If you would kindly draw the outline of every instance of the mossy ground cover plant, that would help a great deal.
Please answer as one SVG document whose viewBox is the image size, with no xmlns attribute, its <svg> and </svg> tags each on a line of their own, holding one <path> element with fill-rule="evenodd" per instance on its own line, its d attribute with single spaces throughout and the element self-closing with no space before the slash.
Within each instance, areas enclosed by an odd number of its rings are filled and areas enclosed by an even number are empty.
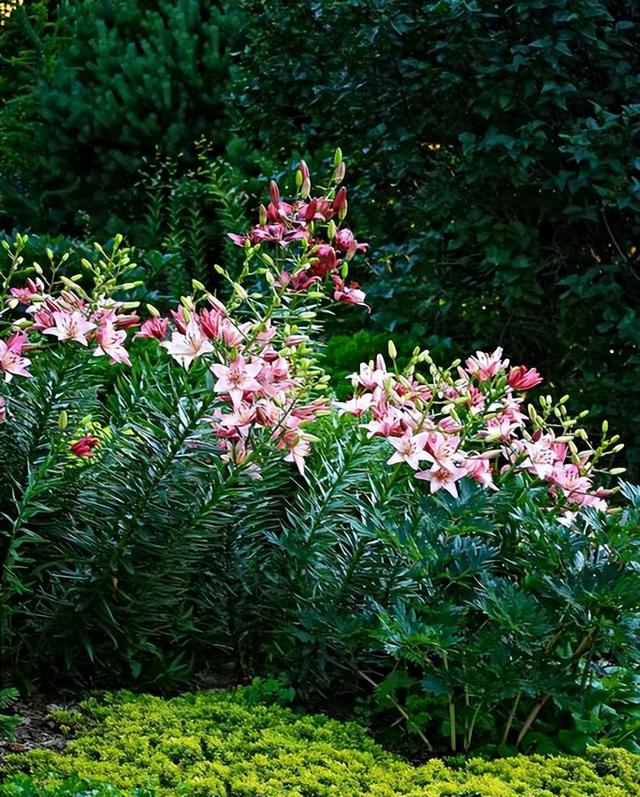
<svg viewBox="0 0 640 797">
<path fill-rule="evenodd" d="M 345 723 L 320 715 L 302 715 L 282 706 L 257 704 L 249 690 L 240 689 L 232 693 L 190 693 L 170 700 L 124 692 L 89 701 L 75 720 L 66 714 L 56 719 L 77 731 L 77 735 L 61 754 L 43 750 L 9 756 L 3 768 L 5 779 L 0 788 L 1 797 L 51 796 L 88 792 L 100 794 L 147 794 L 159 797 L 274 797 L 286 794 L 295 797 L 465 797 L 480 795 L 488 797 L 629 797 L 640 794 L 640 757 L 625 751 L 593 747 L 585 758 L 520 756 L 493 762 L 476 759 L 450 765 L 435 759 L 416 767 L 380 748 L 357 723 Z"/>
</svg>

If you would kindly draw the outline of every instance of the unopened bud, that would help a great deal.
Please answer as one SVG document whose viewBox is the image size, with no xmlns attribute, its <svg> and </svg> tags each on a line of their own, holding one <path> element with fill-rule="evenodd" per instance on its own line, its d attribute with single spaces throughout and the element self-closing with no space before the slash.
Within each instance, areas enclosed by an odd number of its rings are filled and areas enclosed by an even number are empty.
<svg viewBox="0 0 640 797">
<path fill-rule="evenodd" d="M 68 423 L 68 416 L 67 411 L 63 409 L 59 414 L 58 423 L 58 428 L 63 430 L 67 427 Z"/>
<path fill-rule="evenodd" d="M 206 291 L 206 289 L 202 282 L 198 280 L 194 279 L 192 279 L 192 287 L 194 291 Z"/>
<path fill-rule="evenodd" d="M 333 201 L 333 207 L 334 211 L 340 215 L 347 203 L 347 190 L 343 185 L 337 192 L 335 197 Z"/>
<path fill-rule="evenodd" d="M 624 467 L 617 467 L 610 470 L 609 473 L 614 476 L 621 475 L 625 473 L 626 473 L 627 469 Z"/>
<path fill-rule="evenodd" d="M 346 168 L 344 162 L 337 165 L 334 171 L 333 175 L 333 179 L 336 184 L 340 184 L 343 180 L 346 172 Z"/>
<path fill-rule="evenodd" d="M 342 164 L 343 156 L 342 151 L 340 147 L 338 147 L 335 151 L 333 159 L 333 166 L 338 166 L 341 162 Z"/>
<path fill-rule="evenodd" d="M 145 305 L 147 310 L 152 317 L 156 318 L 160 317 L 160 313 L 155 306 L 152 305 L 148 303 Z"/>
<path fill-rule="evenodd" d="M 311 182 L 309 178 L 305 178 L 302 183 L 300 191 L 301 196 L 305 199 L 309 197 L 311 190 Z"/>
<path fill-rule="evenodd" d="M 246 301 L 248 297 L 247 291 L 238 283 L 233 283 L 234 291 L 242 301 Z"/>
<path fill-rule="evenodd" d="M 393 341 L 389 339 L 388 344 L 388 352 L 391 359 L 394 360 L 397 358 L 397 350 L 395 345 Z"/>
<path fill-rule="evenodd" d="M 259 208 L 259 222 L 260 226 L 262 226 L 266 225 L 267 221 L 267 211 L 264 205 L 262 203 Z"/>
<path fill-rule="evenodd" d="M 330 241 L 334 239 L 336 234 L 337 229 L 336 226 L 335 222 L 332 220 L 328 223 L 327 228 L 327 234 L 328 238 Z"/>
<path fill-rule="evenodd" d="M 278 186 L 274 180 L 270 181 L 269 189 L 270 193 L 271 201 L 275 208 L 278 208 L 280 203 L 280 194 Z"/>
<path fill-rule="evenodd" d="M 36 262 L 33 263 L 33 268 L 35 272 L 38 276 L 43 276 L 44 273 L 42 267 Z"/>
<path fill-rule="evenodd" d="M 604 419 L 606 420 L 603 420 L 601 428 L 602 429 L 602 433 L 605 434 L 608 430 L 609 427 L 608 420 Z"/>
</svg>

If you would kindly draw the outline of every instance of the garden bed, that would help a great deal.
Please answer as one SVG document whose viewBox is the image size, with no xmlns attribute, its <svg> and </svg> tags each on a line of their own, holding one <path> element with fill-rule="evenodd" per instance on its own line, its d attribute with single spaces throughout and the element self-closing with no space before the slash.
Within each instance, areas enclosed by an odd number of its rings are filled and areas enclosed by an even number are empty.
<svg viewBox="0 0 640 797">
<path fill-rule="evenodd" d="M 2 764 L 4 781 L 0 787 L 1 796 L 85 794 L 214 797 L 274 797 L 285 794 L 295 797 L 394 797 L 470 797 L 483 794 L 495 797 L 627 797 L 640 794 L 640 757 L 626 751 L 597 747 L 589 749 L 585 757 L 522 755 L 494 761 L 476 759 L 448 763 L 435 759 L 416 767 L 379 747 L 356 723 L 344 723 L 319 715 L 299 714 L 281 706 L 255 703 L 251 690 L 241 689 L 231 693 L 190 693 L 170 700 L 124 692 L 84 702 L 80 713 L 66 709 L 53 710 L 50 720 L 74 736 L 62 752 L 51 748 L 8 754 Z"/>
</svg>

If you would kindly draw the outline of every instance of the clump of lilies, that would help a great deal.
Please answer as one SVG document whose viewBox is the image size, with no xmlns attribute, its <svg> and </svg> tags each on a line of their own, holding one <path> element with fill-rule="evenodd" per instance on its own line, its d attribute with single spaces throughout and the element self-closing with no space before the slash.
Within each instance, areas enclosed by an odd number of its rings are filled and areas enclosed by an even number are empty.
<svg viewBox="0 0 640 797">
<path fill-rule="evenodd" d="M 314 195 L 308 166 L 302 161 L 296 172 L 297 196 L 285 201 L 276 183 L 271 182 L 268 206 L 259 206 L 258 223 L 243 234 L 230 233 L 231 240 L 245 251 L 242 272 L 232 275 L 219 265 L 214 268 L 230 288 L 225 303 L 198 282 L 166 318 L 150 305 L 144 322 L 138 314 L 138 303 L 114 299 L 141 284 L 126 279 L 134 267 L 118 236 L 109 255 L 98 246 L 98 264 L 82 261 L 94 285 L 84 289 L 87 275 L 57 276 L 61 263 L 45 272 L 38 264 L 25 270 L 20 253 L 27 238 L 17 238 L 8 274 L 0 279 L 0 377 L 6 387 L 0 393 L 0 423 L 10 420 L 11 395 L 6 386 L 15 378 L 29 378 L 33 356 L 50 346 L 67 345 L 114 365 L 130 368 L 139 338 L 153 341 L 184 371 L 199 370 L 212 396 L 212 410 L 206 421 L 223 460 L 259 479 L 264 447 L 277 451 L 303 473 L 315 439 L 311 427 L 318 416 L 332 410 L 327 378 L 316 363 L 318 320 L 338 303 L 368 307 L 362 288 L 348 279 L 351 260 L 368 249 L 345 224 L 348 208 L 344 160 L 337 150 L 328 189 Z M 428 351 L 416 350 L 406 370 L 397 369 L 395 345 L 389 344 L 390 369 L 381 355 L 351 376 L 355 394 L 349 401 L 332 403 L 339 413 L 358 417 L 369 438 L 383 438 L 389 446 L 388 465 L 408 469 L 434 493 L 443 490 L 457 498 L 460 481 L 467 478 L 493 491 L 512 473 L 548 485 L 548 495 L 566 523 L 584 506 L 606 512 L 609 492 L 597 484 L 598 473 L 616 474 L 622 470 L 603 467 L 604 458 L 622 449 L 617 436 L 608 437 L 605 423 L 601 445 L 593 447 L 578 420 L 569 416 L 564 397 L 554 404 L 548 395 L 525 407 L 526 392 L 539 386 L 543 379 L 533 367 L 511 366 L 500 348 L 490 353 L 480 352 L 444 370 L 432 360 Z M 101 441 L 89 434 L 69 443 L 70 454 L 89 462 Z M 14 284 L 27 271 L 26 282 Z"/>
<path fill-rule="evenodd" d="M 607 437 L 608 425 L 604 423 L 602 443 L 594 449 L 579 423 L 581 416 L 573 419 L 567 411 L 565 395 L 555 405 L 549 396 L 540 396 L 538 409 L 534 404 L 525 405 L 525 393 L 544 381 L 537 370 L 523 365 L 510 366 L 500 347 L 490 353 L 480 352 L 446 369 L 439 368 L 427 351 L 415 350 L 407 369 L 400 372 L 396 366 L 396 347 L 390 342 L 389 353 L 393 366 L 389 370 L 382 354 L 351 375 L 355 395 L 347 401 L 338 403 L 339 411 L 359 418 L 368 436 L 383 438 L 390 447 L 389 465 L 402 465 L 411 469 L 416 479 L 428 483 L 431 494 L 443 490 L 457 498 L 460 480 L 470 479 L 491 490 L 497 490 L 501 480 L 515 473 L 521 473 L 538 482 L 546 483 L 552 503 L 560 508 L 563 522 L 571 522 L 580 508 L 587 507 L 606 512 L 611 491 L 596 485 L 597 473 L 620 474 L 624 469 L 606 469 L 602 460 L 623 448 L 617 435 Z"/>
<path fill-rule="evenodd" d="M 15 376 L 29 378 L 30 359 L 23 355 L 57 343 L 84 348 L 94 357 L 106 357 L 109 363 L 131 367 L 133 339 L 153 339 L 175 362 L 187 371 L 197 365 L 208 377 L 217 400 L 208 422 L 216 437 L 221 457 L 230 464 L 247 466 L 250 474 L 260 478 L 259 453 L 267 442 L 303 473 L 314 437 L 307 427 L 321 414 L 328 412 L 327 379 L 313 361 L 315 320 L 325 304 L 340 303 L 365 306 L 365 295 L 356 284 L 347 281 L 349 260 L 367 249 L 345 225 L 348 204 L 346 188 L 341 185 L 346 170 L 339 150 L 335 154 L 329 189 L 313 197 L 308 166 L 302 161 L 296 173 L 298 194 L 292 202 L 282 200 L 278 186 L 271 182 L 269 207 L 260 206 L 258 223 L 244 235 L 230 235 L 233 241 L 244 248 L 245 261 L 242 273 L 234 277 L 217 265 L 216 270 L 231 286 L 231 297 L 225 304 L 195 280 L 192 294 L 181 298 L 180 306 L 166 318 L 148 304 L 150 317 L 143 321 L 134 311 L 138 303 L 116 301 L 112 296 L 139 284 L 124 281 L 131 264 L 115 255 L 123 240 L 118 237 L 110 255 L 99 248 L 100 266 L 85 262 L 96 283 L 90 293 L 81 287 L 81 275 L 71 278 L 50 279 L 45 285 L 43 270 L 36 264 L 34 274 L 18 287 L 5 281 L 5 309 L 22 313 L 11 321 L 11 335 L 0 343 L 0 372 L 7 383 Z M 87 435 L 69 446 L 72 454 L 89 460 L 99 441 Z M 21 258 L 18 250 L 13 255 L 12 272 L 20 272 Z M 0 422 L 8 417 L 7 400 L 0 403 Z"/>
</svg>

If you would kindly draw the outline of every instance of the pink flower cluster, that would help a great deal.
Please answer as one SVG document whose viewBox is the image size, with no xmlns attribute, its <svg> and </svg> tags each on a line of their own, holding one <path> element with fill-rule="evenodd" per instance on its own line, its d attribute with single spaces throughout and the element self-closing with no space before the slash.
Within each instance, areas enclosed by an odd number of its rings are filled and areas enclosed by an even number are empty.
<svg viewBox="0 0 640 797">
<path fill-rule="evenodd" d="M 21 326 L 24 331 L 14 335 L 5 343 L 0 340 L 0 371 L 4 372 L 7 381 L 14 375 L 29 376 L 27 369 L 30 361 L 20 356 L 27 345 L 27 332 L 38 332 L 61 341 L 71 341 L 86 347 L 93 345 L 93 356 L 107 356 L 111 363 L 123 363 L 130 366 L 131 362 L 125 346 L 127 328 L 138 325 L 139 319 L 137 315 L 124 313 L 122 304 L 106 298 L 92 305 L 70 290 L 63 290 L 56 298 L 45 291 L 45 287 L 40 279 L 34 280 L 29 279 L 24 287 L 11 289 L 9 302 L 26 306 L 26 318 Z"/>
<path fill-rule="evenodd" d="M 359 372 L 350 375 L 356 392 L 349 401 L 337 403 L 341 412 L 362 418 L 369 437 L 383 437 L 393 449 L 387 464 L 404 463 L 414 471 L 415 478 L 429 482 L 431 494 L 443 489 L 454 497 L 458 496 L 458 482 L 466 477 L 490 489 L 497 489 L 501 478 L 513 472 L 526 473 L 549 485 L 549 495 L 553 501 L 574 509 L 587 506 L 606 511 L 606 490 L 594 488 L 591 472 L 593 449 L 578 450 L 569 423 L 559 436 L 533 412 L 535 424 L 523 410 L 524 392 L 540 384 L 542 379 L 536 370 L 524 366 L 510 367 L 499 347 L 492 353 L 477 352 L 454 371 L 439 370 L 427 356 L 417 355 L 405 375 L 388 371 L 383 357 L 379 354 L 375 363 L 361 364 Z M 431 363 L 429 380 L 418 375 L 416 365 L 426 359 Z"/>
<path fill-rule="evenodd" d="M 251 454 L 267 441 L 285 453 L 284 460 L 295 463 L 300 472 L 304 473 L 305 459 L 311 451 L 310 444 L 315 438 L 305 430 L 305 426 L 327 408 L 326 402 L 319 400 L 303 403 L 301 399 L 307 388 L 304 380 L 297 376 L 289 353 L 306 338 L 289 336 L 283 339 L 284 349 L 278 350 L 274 344 L 279 330 L 270 323 L 256 325 L 251 322 L 236 323 L 219 300 L 209 296 L 209 308 L 187 311 L 183 308 L 173 314 L 174 328 L 170 329 L 168 319 L 154 318 L 144 323 L 136 336 L 156 339 L 175 361 L 188 370 L 195 360 L 205 357 L 215 380 L 213 390 L 221 399 L 210 420 L 225 461 L 247 465 L 254 477 L 259 478 L 259 466 Z"/>
<path fill-rule="evenodd" d="M 302 246 L 298 256 L 290 259 L 290 269 L 281 270 L 279 282 L 293 292 L 302 292 L 330 278 L 333 288 L 333 298 L 340 302 L 368 307 L 365 301 L 365 295 L 357 282 L 345 282 L 345 264 L 357 254 L 366 252 L 369 244 L 358 242 L 350 228 L 340 226 L 346 216 L 348 204 L 346 187 L 340 187 L 333 196 L 310 197 L 311 184 L 308 166 L 302 160 L 298 174 L 303 196 L 290 203 L 282 199 L 277 184 L 272 181 L 270 185 L 270 204 L 265 208 L 261 206 L 259 223 L 244 235 L 229 234 L 230 239 L 239 246 L 256 246 L 262 244 L 273 244 L 283 251 L 295 242 Z M 344 175 L 343 163 L 338 163 L 334 177 L 337 185 Z"/>
</svg>

